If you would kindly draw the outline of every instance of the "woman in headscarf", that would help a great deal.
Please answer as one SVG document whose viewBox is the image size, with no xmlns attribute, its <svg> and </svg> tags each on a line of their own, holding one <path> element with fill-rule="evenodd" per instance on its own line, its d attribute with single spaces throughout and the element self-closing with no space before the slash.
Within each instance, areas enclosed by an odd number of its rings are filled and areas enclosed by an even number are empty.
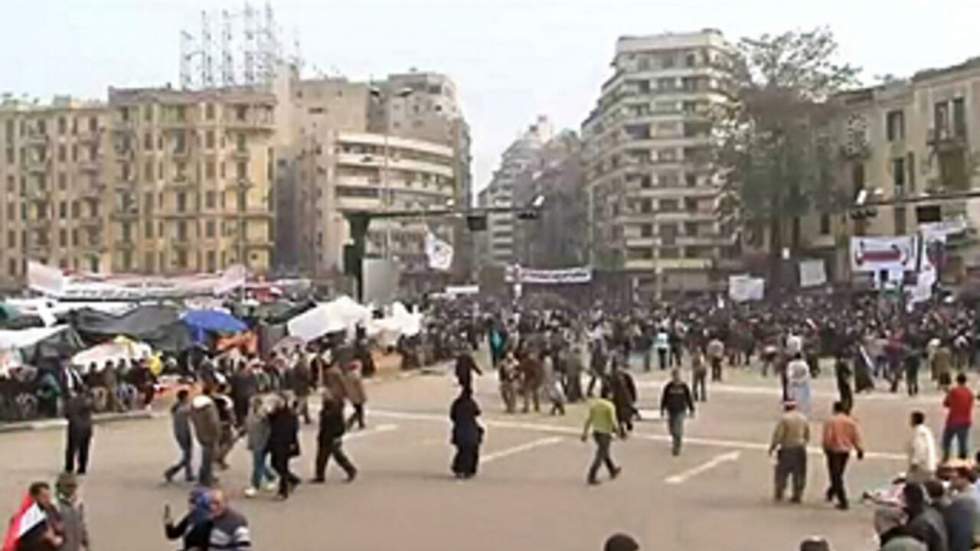
<svg viewBox="0 0 980 551">
<path fill-rule="evenodd" d="M 181 539 L 183 546 L 183 551 L 206 551 L 209 545 L 212 522 L 210 516 L 210 505 L 209 488 L 202 486 L 198 486 L 191 490 L 188 501 L 188 512 L 178 523 L 174 524 L 169 506 L 165 506 L 164 513 L 164 523 L 165 533 L 168 540 L 174 540 Z"/>
<path fill-rule="evenodd" d="M 467 479 L 475 476 L 478 467 L 479 457 L 479 448 L 483 439 L 484 429 L 478 422 L 478 418 L 481 412 L 478 405 L 472 396 L 472 388 L 464 387 L 459 395 L 452 404 L 450 412 L 450 417 L 452 421 L 452 443 L 456 448 L 456 453 L 452 463 L 452 470 L 457 479 Z"/>
</svg>

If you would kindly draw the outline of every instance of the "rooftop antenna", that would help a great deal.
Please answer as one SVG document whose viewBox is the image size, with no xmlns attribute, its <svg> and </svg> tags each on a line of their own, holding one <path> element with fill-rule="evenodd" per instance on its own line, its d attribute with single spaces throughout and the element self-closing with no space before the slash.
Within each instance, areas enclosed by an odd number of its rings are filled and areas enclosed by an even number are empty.
<svg viewBox="0 0 980 551">
<path fill-rule="evenodd" d="M 180 30 L 180 85 L 181 89 L 188 90 L 193 88 L 194 84 L 192 70 L 192 61 L 195 51 L 195 40 L 192 34 L 185 30 Z"/>
<path fill-rule="evenodd" d="M 243 42 L 242 47 L 244 51 L 244 65 L 243 80 L 245 85 L 254 85 L 256 82 L 256 60 L 257 46 L 256 48 L 257 36 L 255 22 L 255 10 L 249 2 L 245 2 L 243 14 Z"/>
<path fill-rule="evenodd" d="M 215 84 L 214 74 L 213 45 L 210 16 L 207 11 L 202 10 L 201 15 L 201 42 L 200 46 L 202 58 L 201 67 L 201 80 L 200 84 L 201 88 L 207 89 L 214 88 Z"/>
<path fill-rule="evenodd" d="M 232 50 L 232 42 L 233 38 L 232 31 L 232 14 L 227 10 L 222 10 L 221 15 L 222 22 L 221 43 L 221 78 L 222 86 L 229 87 L 235 85 L 235 75 L 234 58 Z"/>
</svg>

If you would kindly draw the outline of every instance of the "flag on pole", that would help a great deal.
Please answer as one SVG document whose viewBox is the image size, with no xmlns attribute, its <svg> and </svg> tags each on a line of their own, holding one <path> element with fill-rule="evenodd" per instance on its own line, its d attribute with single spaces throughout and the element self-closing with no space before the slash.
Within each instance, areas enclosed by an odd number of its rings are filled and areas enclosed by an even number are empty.
<svg viewBox="0 0 980 551">
<path fill-rule="evenodd" d="M 445 241 L 440 239 L 428 230 L 425 240 L 425 249 L 428 259 L 429 267 L 434 270 L 445 271 L 449 270 L 452 264 L 454 252 L 452 245 Z"/>
<path fill-rule="evenodd" d="M 46 521 L 46 514 L 40 506 L 32 499 L 30 495 L 25 495 L 21 505 L 17 512 L 11 520 L 4 541 L 2 551 L 16 551 L 18 544 L 25 534 L 33 529 L 38 528 Z"/>
</svg>

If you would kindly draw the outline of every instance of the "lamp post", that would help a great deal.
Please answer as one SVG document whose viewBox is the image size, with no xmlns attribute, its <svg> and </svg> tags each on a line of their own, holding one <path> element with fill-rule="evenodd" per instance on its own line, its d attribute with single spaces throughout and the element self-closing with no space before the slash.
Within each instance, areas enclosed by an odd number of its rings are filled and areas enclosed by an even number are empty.
<svg viewBox="0 0 980 551">
<path fill-rule="evenodd" d="M 393 203 L 393 198 L 389 184 L 388 174 L 389 170 L 389 143 L 391 131 L 391 99 L 396 98 L 405 99 L 413 93 L 413 89 L 408 86 L 387 94 L 379 87 L 373 86 L 370 90 L 371 95 L 381 106 L 384 111 L 383 158 L 381 178 L 382 182 L 382 207 L 384 212 L 390 210 Z M 391 243 L 392 237 L 391 222 L 387 221 L 385 227 L 385 236 L 383 250 L 383 258 L 391 259 Z"/>
</svg>

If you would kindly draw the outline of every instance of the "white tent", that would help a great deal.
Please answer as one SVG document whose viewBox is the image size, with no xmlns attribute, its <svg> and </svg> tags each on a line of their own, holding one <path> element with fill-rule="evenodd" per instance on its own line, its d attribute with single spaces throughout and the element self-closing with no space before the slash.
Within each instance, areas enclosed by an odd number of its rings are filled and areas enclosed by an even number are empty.
<svg viewBox="0 0 980 551">
<path fill-rule="evenodd" d="M 98 370 L 102 369 L 107 361 L 112 361 L 115 365 L 122 361 L 129 361 L 152 357 L 152 348 L 147 344 L 120 336 L 112 341 L 100 344 L 78 353 L 71 358 L 71 364 L 80 368 L 84 374 L 90 364 L 95 364 Z"/>
<path fill-rule="evenodd" d="M 330 333 L 352 329 L 359 323 L 367 324 L 371 319 L 372 315 L 370 309 L 357 303 L 349 297 L 343 296 L 330 302 L 319 304 L 315 307 L 295 317 L 287 322 L 287 328 L 289 335 L 297 337 L 305 341 L 309 341 Z"/>
</svg>

